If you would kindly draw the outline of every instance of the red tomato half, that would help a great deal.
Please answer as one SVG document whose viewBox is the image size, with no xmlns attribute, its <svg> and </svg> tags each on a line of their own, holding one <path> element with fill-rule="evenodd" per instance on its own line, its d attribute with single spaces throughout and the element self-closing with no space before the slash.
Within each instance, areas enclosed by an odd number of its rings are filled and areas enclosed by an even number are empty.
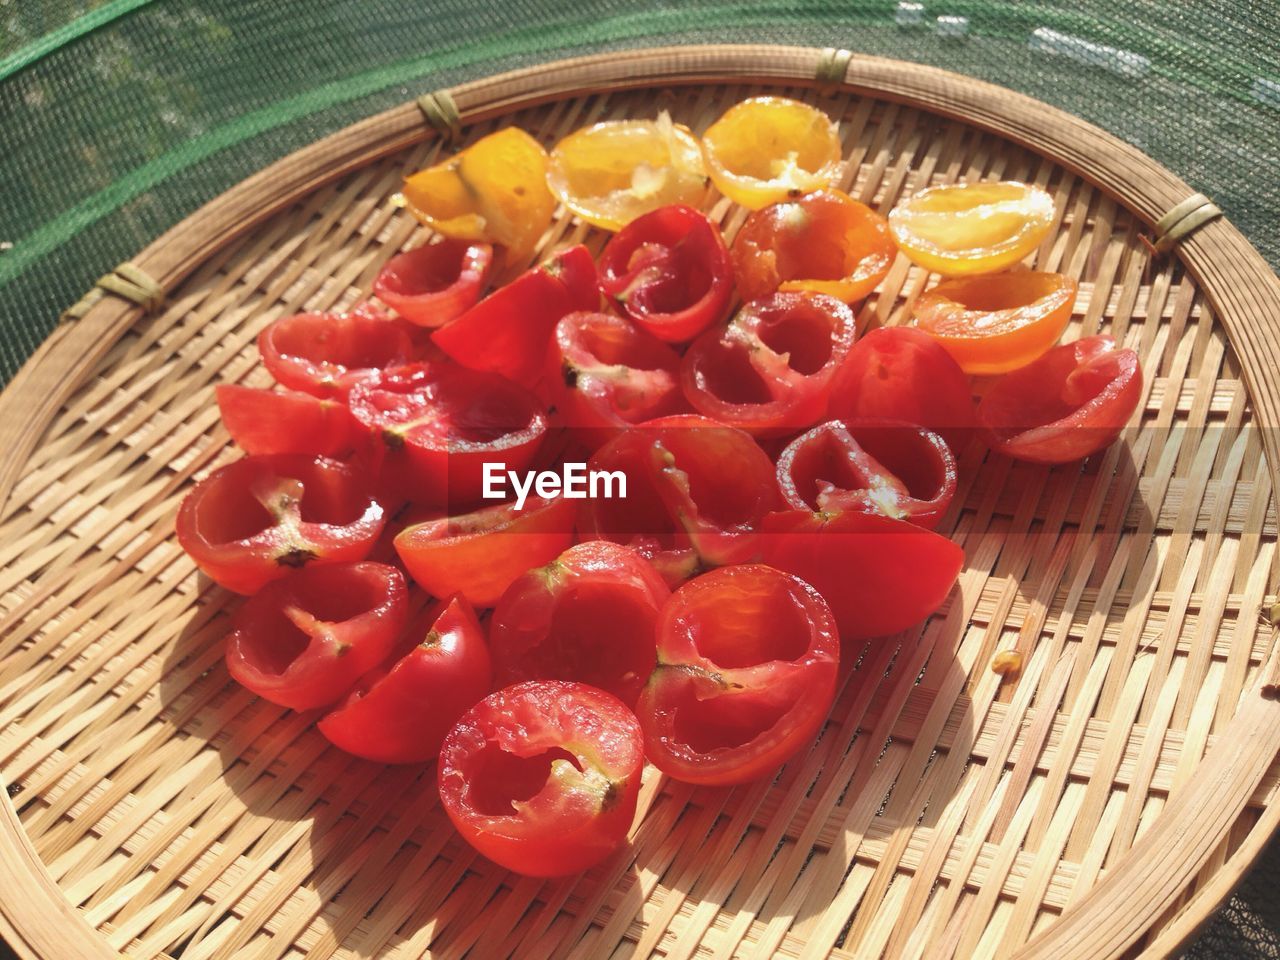
<svg viewBox="0 0 1280 960">
<path fill-rule="evenodd" d="M 231 676 L 262 698 L 299 711 L 331 705 L 351 689 L 361 675 L 381 664 L 391 653 L 407 620 L 407 592 L 402 575 L 396 569 L 373 562 L 310 567 L 270 585 L 248 600 L 237 613 L 227 642 L 226 661 Z"/>
<path fill-rule="evenodd" d="M 843 302 L 822 294 L 781 293 L 745 304 L 726 329 L 708 331 L 688 349 L 681 366 L 681 383 L 688 401 L 702 414 L 758 435 L 774 435 L 806 427 L 826 417 L 832 381 L 849 354 L 856 335 L 855 315 Z"/>
<path fill-rule="evenodd" d="M 600 283 L 602 291 L 644 330 L 667 342 L 684 342 L 723 319 L 733 296 L 733 274 L 729 253 L 717 226 L 700 212 L 684 205 L 667 205 L 635 219 L 609 240 L 600 257 Z"/>
<path fill-rule="evenodd" d="M 687 407 L 678 382 L 679 356 L 667 345 L 620 316 L 596 312 L 576 312 L 563 317 L 557 324 L 551 344 L 548 377 L 551 397 L 561 423 L 572 430 L 585 448 L 594 450 L 633 423 L 684 411 Z"/>
<path fill-rule="evenodd" d="M 309 394 L 293 391 L 274 391 L 221 383 L 215 389 L 216 399 L 224 425 L 235 442 L 248 454 L 307 454 L 327 456 L 345 456 L 367 442 L 368 433 L 352 416 L 346 405 L 338 400 L 318 398 Z"/>
<path fill-rule="evenodd" d="M 598 309 L 600 301 L 594 262 L 585 246 L 579 245 L 559 253 L 544 263 L 529 270 L 434 333 L 431 340 L 451 358 L 472 369 L 496 373 L 530 388 L 535 387 L 543 373 L 548 344 L 557 321 L 570 312 Z"/>
<path fill-rule="evenodd" d="M 975 424 L 972 394 L 969 381 L 952 357 L 928 334 L 915 328 L 887 327 L 868 331 L 853 346 L 844 367 L 836 378 L 831 391 L 830 416 L 841 419 L 880 418 L 899 420 L 920 425 L 944 435 L 953 450 L 962 451 Z"/>
<path fill-rule="evenodd" d="M 435 758 L 444 738 L 459 717 L 490 690 L 491 668 L 483 631 L 470 605 L 457 596 L 440 605 L 428 634 L 392 663 L 366 674 L 336 708 L 317 722 L 318 729 L 330 742 L 354 756 L 385 763 L 421 763 Z"/>
<path fill-rule="evenodd" d="M 384 524 L 384 513 L 355 470 L 339 462 L 317 457 L 279 455 L 245 458 L 220 469 L 201 482 L 186 496 L 179 510 L 176 526 L 178 541 L 203 572 L 225 588 L 249 595 L 294 569 L 312 562 L 340 562 L 361 560 L 369 554 Z"/>
<path fill-rule="evenodd" d="M 429 504 L 468 505 L 480 499 L 483 488 L 483 471 L 485 462 L 505 463 L 508 470 L 523 470 L 533 459 L 547 429 L 545 411 L 531 393 L 499 376 L 444 363 L 417 363 L 380 372 L 351 390 L 350 409 L 357 420 L 381 437 L 387 453 L 383 470 L 403 473 L 404 494 L 412 500 Z"/>
<path fill-rule="evenodd" d="M 426 521 L 406 528 L 395 538 L 395 548 L 412 578 L 432 596 L 447 596 L 458 592 L 476 607 L 492 607 L 515 579 L 531 568 L 547 564 L 572 544 L 576 504 L 563 498 L 548 500 L 532 497 L 519 512 L 511 502 L 481 508 L 469 514 Z"/>
<path fill-rule="evenodd" d="M 896 252 L 886 219 L 865 205 L 836 190 L 825 190 L 770 205 L 751 214 L 738 232 L 732 249 L 739 294 L 745 300 L 761 299 L 777 291 L 807 291 L 827 294 L 850 304 L 865 298 L 886 275 Z"/>
<path fill-rule="evenodd" d="M 787 446 L 777 461 L 778 485 L 787 504 L 795 509 L 830 513 L 851 510 L 903 519 L 933 529 L 949 505 L 957 487 L 956 462 L 944 439 L 930 430 L 900 421 L 865 419 L 850 421 L 829 420 L 798 437 Z"/>
<path fill-rule="evenodd" d="M 1142 376 L 1136 351 L 1117 348 L 1113 338 L 1099 334 L 1057 347 L 1030 365 L 1007 374 L 993 382 L 977 409 L 980 421 L 992 436 L 994 449 L 1009 456 L 1038 463 L 1057 464 L 1081 459 L 1108 446 L 1122 432 L 1141 400 Z"/>
<path fill-rule="evenodd" d="M 880 515 L 848 511 L 833 515 L 796 510 L 772 514 L 762 521 L 764 562 L 809 581 L 829 603 L 844 640 L 890 635 L 920 622 L 940 606 L 955 583 L 964 561 L 963 550 L 950 540 L 914 524 Z"/>
<path fill-rule="evenodd" d="M 373 291 L 380 299 L 406 319 L 423 327 L 438 327 L 450 321 L 477 303 L 493 264 L 493 247 L 486 243 L 445 238 L 393 256 L 381 270 L 374 282 Z"/>
<path fill-rule="evenodd" d="M 579 528 L 583 537 L 636 545 L 656 561 L 658 552 L 678 566 L 691 548 L 708 565 L 741 562 L 754 556 L 757 549 L 755 528 L 761 518 L 780 502 L 773 463 L 748 434 L 704 417 L 683 415 L 658 419 L 633 427 L 600 449 L 590 461 L 589 469 L 622 473 L 626 479 L 626 498 L 586 498 L 579 513 Z"/>
<path fill-rule="evenodd" d="M 349 313 L 303 313 L 277 319 L 260 334 L 258 344 L 265 367 L 284 386 L 320 397 L 344 398 L 354 385 L 380 369 L 408 362 L 413 355 L 414 347 L 408 330 L 398 321 L 391 319 L 379 307 L 362 303 Z"/>
<path fill-rule="evenodd" d="M 655 664 L 655 636 L 658 611 L 671 592 L 650 563 L 628 548 L 604 540 L 577 544 L 545 566 L 530 570 L 511 584 L 495 608 L 489 634 L 498 685 L 530 679 L 578 680 L 611 693 L 632 707 Z"/>
<path fill-rule="evenodd" d="M 517 873 L 538 877 L 561 876 L 584 871 L 623 846 L 635 813 L 644 755 L 643 739 L 635 717 L 617 697 L 583 684 L 555 681 L 528 681 L 494 693 L 467 711 L 446 737 L 439 757 L 438 784 L 444 809 L 464 839 L 489 859 Z"/>
<path fill-rule="evenodd" d="M 637 705 L 648 758 L 664 773 L 688 783 L 717 785 L 745 783 L 766 776 L 810 742 L 822 724 L 834 698 L 840 643 L 832 613 L 818 592 L 799 579 L 766 566 L 747 564 L 711 571 L 684 584 L 663 607 L 659 628 L 659 662 Z"/>
</svg>

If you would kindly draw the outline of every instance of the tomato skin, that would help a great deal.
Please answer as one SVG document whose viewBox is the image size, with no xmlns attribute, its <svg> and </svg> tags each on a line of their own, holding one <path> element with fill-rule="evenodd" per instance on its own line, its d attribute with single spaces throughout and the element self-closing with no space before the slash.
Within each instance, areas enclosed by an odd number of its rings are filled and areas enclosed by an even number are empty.
<svg viewBox="0 0 1280 960">
<path fill-rule="evenodd" d="M 633 424 L 688 409 L 677 379 L 681 359 L 669 346 L 618 315 L 596 312 L 569 313 L 557 323 L 549 351 L 547 380 L 558 420 L 592 451 Z"/>
<path fill-rule="evenodd" d="M 531 568 L 550 562 L 572 544 L 575 504 L 563 498 L 548 500 L 532 497 L 521 512 L 511 502 L 485 506 L 469 514 L 425 521 L 406 528 L 395 538 L 395 549 L 412 578 L 432 596 L 448 596 L 457 592 L 475 607 L 492 607 L 515 579 Z"/>
<path fill-rule="evenodd" d="M 368 303 L 359 305 L 349 313 L 302 313 L 277 319 L 259 335 L 258 344 L 265 367 L 283 386 L 319 397 L 344 399 L 354 385 L 380 369 L 408 362 L 414 354 L 414 347 L 409 333 L 401 323 L 388 317 L 382 309 Z"/>
<path fill-rule="evenodd" d="M 1104 449 L 1117 438 L 1142 400 L 1142 374 L 1137 353 L 1130 349 L 1118 349 L 1112 337 L 1097 334 L 1055 348 L 1033 363 L 999 378 L 991 386 L 978 406 L 979 420 L 990 435 L 993 449 L 1010 457 L 1045 464 L 1059 464 L 1078 460 Z"/>
<path fill-rule="evenodd" d="M 612 694 L 632 707 L 656 662 L 655 627 L 659 610 L 671 592 L 651 564 L 629 548 L 606 541 L 589 541 L 573 546 L 545 566 L 530 570 L 511 584 L 495 607 L 489 634 L 497 682 L 501 686 L 530 678 L 582 681 Z"/>
<path fill-rule="evenodd" d="M 435 328 L 449 322 L 477 303 L 493 266 L 494 248 L 486 243 L 445 238 L 396 255 L 386 263 L 374 281 L 373 293 L 408 321 L 423 327 Z"/>
<path fill-rule="evenodd" d="M 698 210 L 682 205 L 667 205 L 635 219 L 607 242 L 599 261 L 600 289 L 637 325 L 659 339 L 671 343 L 685 342 L 724 318 L 733 297 L 733 272 L 729 252 L 717 226 Z"/>
<path fill-rule="evenodd" d="M 408 618 L 407 590 L 400 571 L 374 562 L 307 567 L 265 588 L 245 602 L 234 618 L 234 628 L 227 641 L 226 660 L 230 675 L 255 694 L 281 706 L 302 710 L 328 706 L 343 696 L 362 674 L 376 667 L 391 653 Z"/>
<path fill-rule="evenodd" d="M 745 304 L 725 330 L 709 330 L 691 345 L 681 363 L 681 384 L 686 398 L 699 413 L 759 436 L 773 436 L 809 426 L 826 417 L 832 382 L 849 355 L 857 333 L 853 312 L 841 301 L 820 293 L 779 293 Z"/>
<path fill-rule="evenodd" d="M 490 695 L 462 716 L 443 741 L 438 764 L 438 784 L 443 807 L 463 838 L 483 855 L 515 873 L 538 877 L 566 876 L 586 870 L 622 847 L 634 817 L 643 766 L 643 741 L 636 717 L 614 696 L 581 683 L 542 680 L 516 684 Z"/>
<path fill-rule="evenodd" d="M 1064 275 L 1031 271 L 944 280 L 920 296 L 912 308 L 918 328 L 930 334 L 949 352 L 965 373 L 979 375 L 1003 373 L 1026 365 L 1051 349 L 1068 325 L 1077 289 L 1075 281 Z"/>
<path fill-rule="evenodd" d="M 909 521 L 932 530 L 952 501 L 957 485 L 957 462 L 943 438 L 932 431 L 901 421 L 866 418 L 848 421 L 830 420 L 795 438 L 777 458 L 778 485 L 788 506 L 798 510 L 834 513 L 845 510 L 884 515 Z"/>
<path fill-rule="evenodd" d="M 919 623 L 940 606 L 952 589 L 965 560 L 963 550 L 949 539 L 905 521 L 879 515 L 849 511 L 832 515 L 795 510 L 771 514 L 764 518 L 762 540 L 764 562 L 808 581 L 827 599 L 844 641 L 889 635 Z"/>
<path fill-rule="evenodd" d="M 830 417 L 845 420 L 868 418 L 894 419 L 920 425 L 941 434 L 955 452 L 963 449 L 975 427 L 974 405 L 969 381 L 952 357 L 928 334 L 918 329 L 902 327 L 885 327 L 868 331 L 853 345 L 845 364 L 833 383 L 829 408 Z"/>
<path fill-rule="evenodd" d="M 346 455 L 364 447 L 368 439 L 367 431 L 353 418 L 345 403 L 331 399 L 322 399 L 302 392 L 264 390 L 232 384 L 220 384 L 215 387 L 216 400 L 224 424 L 234 441 L 247 453 L 253 455 L 290 454 L 308 454 L 333 457 Z"/>
<path fill-rule="evenodd" d="M 685 782 L 707 785 L 748 783 L 769 774 L 806 745 L 818 731 L 834 699 L 840 643 L 832 613 L 818 592 L 800 579 L 767 566 L 746 564 L 711 571 L 687 582 L 674 593 L 662 610 L 659 626 L 659 663 L 636 705 L 648 758 L 663 772 Z"/>
<path fill-rule="evenodd" d="M 496 373 L 529 388 L 535 388 L 543 374 L 545 353 L 558 319 L 574 311 L 599 309 L 599 294 L 594 263 L 585 246 L 577 245 L 530 269 L 432 334 L 432 342 L 453 360 L 472 369 Z"/>
<path fill-rule="evenodd" d="M 626 477 L 627 499 L 590 498 L 583 501 L 577 518 L 582 539 L 606 539 L 617 543 L 646 545 L 645 553 L 657 566 L 684 565 L 690 549 L 707 565 L 743 562 L 757 555 L 756 526 L 762 517 L 781 503 L 773 464 L 748 433 L 698 415 L 675 415 L 636 425 L 601 448 L 590 460 L 588 469 L 622 472 Z"/>
<path fill-rule="evenodd" d="M 195 486 L 182 502 L 175 525 L 179 543 L 208 577 L 234 593 L 251 594 L 304 564 L 358 561 L 369 555 L 384 525 L 384 509 L 366 488 L 356 470 L 342 463 L 320 457 L 280 455 L 247 457 L 219 469 Z"/>
<path fill-rule="evenodd" d="M 496 375 L 443 363 L 417 363 L 381 371 L 353 388 L 349 401 L 353 417 L 382 440 L 383 470 L 401 474 L 402 493 L 413 501 L 452 508 L 479 501 L 483 488 L 483 471 L 485 462 L 504 462 L 510 470 L 523 470 L 534 458 L 548 427 L 543 407 L 530 392 Z"/>
<path fill-rule="evenodd" d="M 808 291 L 830 295 L 850 305 L 868 296 L 886 275 L 896 253 L 886 219 L 841 191 L 829 189 L 773 204 L 751 214 L 737 233 L 731 250 L 739 294 L 743 300 L 758 300 L 779 291 Z"/>
<path fill-rule="evenodd" d="M 438 605 L 429 633 L 402 656 L 362 677 L 337 707 L 318 721 L 318 729 L 331 743 L 350 754 L 382 763 L 421 763 L 436 758 L 445 735 L 461 715 L 490 691 L 491 665 L 483 630 L 470 606 L 457 595 Z"/>
</svg>

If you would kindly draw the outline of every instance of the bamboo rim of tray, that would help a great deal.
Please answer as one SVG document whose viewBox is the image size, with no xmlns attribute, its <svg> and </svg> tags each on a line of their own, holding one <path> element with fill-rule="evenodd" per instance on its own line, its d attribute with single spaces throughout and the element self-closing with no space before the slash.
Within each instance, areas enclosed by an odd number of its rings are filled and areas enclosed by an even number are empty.
<svg viewBox="0 0 1280 960">
<path fill-rule="evenodd" d="M 451 88 L 462 123 L 469 125 L 524 108 L 600 91 L 683 85 L 764 83 L 812 86 L 818 76 L 833 88 L 959 120 L 1033 151 L 1101 191 L 1146 224 L 1154 224 L 1193 191 L 1142 153 L 1079 119 L 1002 88 L 927 67 L 855 55 L 832 58 L 831 52 L 789 47 L 709 45 L 615 52 L 519 70 Z M 1254 681 L 1189 780 L 1171 794 L 1161 813 L 1119 862 L 1017 951 L 1019 957 L 1085 958 L 1118 956 L 1151 932 L 1146 952 L 1161 956 L 1189 936 L 1240 879 L 1276 825 L 1278 803 L 1270 802 L 1227 858 L 1222 844 L 1245 823 L 1241 815 L 1275 761 L 1280 739 L 1280 705 L 1262 691 L 1280 672 L 1280 652 L 1270 638 Z M 173 293 L 203 262 L 276 214 L 347 174 L 438 135 L 423 120 L 423 107 L 411 102 L 347 128 L 252 176 L 167 232 L 132 260 L 132 269 L 159 288 L 133 299 L 156 301 L 155 292 Z M 1280 385 L 1270 373 L 1280 368 L 1280 282 L 1235 227 L 1220 217 L 1181 238 L 1176 252 L 1234 349 L 1263 446 L 1272 490 L 1280 481 Z M 136 302 L 102 295 L 77 318 L 58 327 L 0 396 L 0 438 L 8 455 L 0 468 L 0 509 L 5 512 L 26 464 L 57 414 L 140 316 Z M 9 799 L 0 801 L 0 860 L 7 874 L 23 881 L 0 886 L 0 933 L 24 957 L 90 958 L 115 955 L 98 932 L 69 902 L 37 854 Z M 1274 594 L 1273 572 L 1267 575 L 1266 594 Z"/>
</svg>

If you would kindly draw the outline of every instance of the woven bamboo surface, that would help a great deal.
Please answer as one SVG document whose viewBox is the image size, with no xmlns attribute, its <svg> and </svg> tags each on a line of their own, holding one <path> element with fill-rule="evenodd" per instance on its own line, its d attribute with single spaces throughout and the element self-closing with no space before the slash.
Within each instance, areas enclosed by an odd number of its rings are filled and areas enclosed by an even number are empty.
<svg viewBox="0 0 1280 960">
<path fill-rule="evenodd" d="M 839 88 L 816 89 L 817 50 L 708 47 L 612 54 L 477 82 L 455 90 L 466 141 L 515 122 L 546 143 L 599 118 L 652 116 L 659 107 L 699 131 L 734 101 L 765 91 L 815 102 L 841 122 L 849 193 L 886 213 L 897 199 L 929 184 L 986 177 L 1033 181 L 1057 197 L 1060 224 L 1036 255 L 1034 266 L 1077 276 L 1081 289 L 1068 337 L 1106 331 L 1139 351 L 1147 376 L 1141 412 L 1123 438 L 1085 470 L 1036 468 L 969 451 L 956 504 L 941 527 L 966 549 L 966 567 L 947 606 L 923 627 L 867 648 L 814 747 L 772 782 L 727 791 L 683 786 L 647 771 L 630 849 L 581 877 L 548 882 L 513 877 L 472 853 L 449 828 L 434 792 L 434 766 L 389 769 L 331 749 L 304 717 L 256 700 L 226 675 L 220 650 L 234 598 L 198 575 L 171 535 L 176 505 L 194 480 L 235 457 L 211 399 L 214 383 L 269 384 L 253 344 L 258 330 L 283 313 L 346 306 L 366 296 L 381 263 L 425 235 L 390 199 L 403 177 L 448 149 L 412 103 L 345 131 L 245 182 L 134 259 L 169 295 L 151 314 L 108 295 L 58 332 L 0 398 L 0 439 L 15 455 L 0 466 L 0 780 L 0 932 L 29 956 L 332 957 L 628 957 L 1112 956 L 1171 952 L 1228 892 L 1276 824 L 1280 706 L 1261 691 L 1278 673 L 1270 610 L 1276 595 L 1277 279 L 1226 221 L 1208 223 L 1167 258 L 1154 258 L 1140 238 L 1191 190 L 1146 158 L 1077 120 L 1002 90 L 929 69 L 854 56 Z M 901 258 L 859 315 L 864 325 L 901 323 L 931 277 Z M 606 235 L 560 215 L 542 249 L 583 241 L 597 252 Z M 1027 654 L 1021 676 L 1006 682 L 987 668 L 994 651 L 1015 647 Z M 710 210 L 731 238 L 745 213 L 722 199 Z"/>
</svg>

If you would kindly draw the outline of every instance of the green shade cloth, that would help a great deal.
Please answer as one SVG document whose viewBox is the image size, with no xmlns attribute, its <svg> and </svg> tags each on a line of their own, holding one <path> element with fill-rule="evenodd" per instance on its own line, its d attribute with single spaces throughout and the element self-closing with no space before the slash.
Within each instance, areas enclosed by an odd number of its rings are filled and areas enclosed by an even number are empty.
<svg viewBox="0 0 1280 960">
<path fill-rule="evenodd" d="M 1233 2 L 924 0 L 916 23 L 900 23 L 895 0 L 753 3 L 510 0 L 486 4 L 479 0 L 314 0 L 310 2 L 183 0 L 0 0 L 0 382 L 6 382 L 93 281 L 198 207 L 259 168 L 353 121 L 441 86 L 558 57 L 627 47 L 702 42 L 774 43 L 832 47 L 935 65 L 1010 87 L 1077 114 L 1144 150 L 1215 201 L 1274 265 L 1280 263 L 1280 11 L 1275 2 Z M 1196 956 L 1277 956 L 1279 852 L 1273 850 L 1254 882 L 1192 952 Z M 1054 51 L 1070 47 L 1093 65 Z M 951 25 L 940 29 L 939 16 L 966 18 Z"/>
</svg>

